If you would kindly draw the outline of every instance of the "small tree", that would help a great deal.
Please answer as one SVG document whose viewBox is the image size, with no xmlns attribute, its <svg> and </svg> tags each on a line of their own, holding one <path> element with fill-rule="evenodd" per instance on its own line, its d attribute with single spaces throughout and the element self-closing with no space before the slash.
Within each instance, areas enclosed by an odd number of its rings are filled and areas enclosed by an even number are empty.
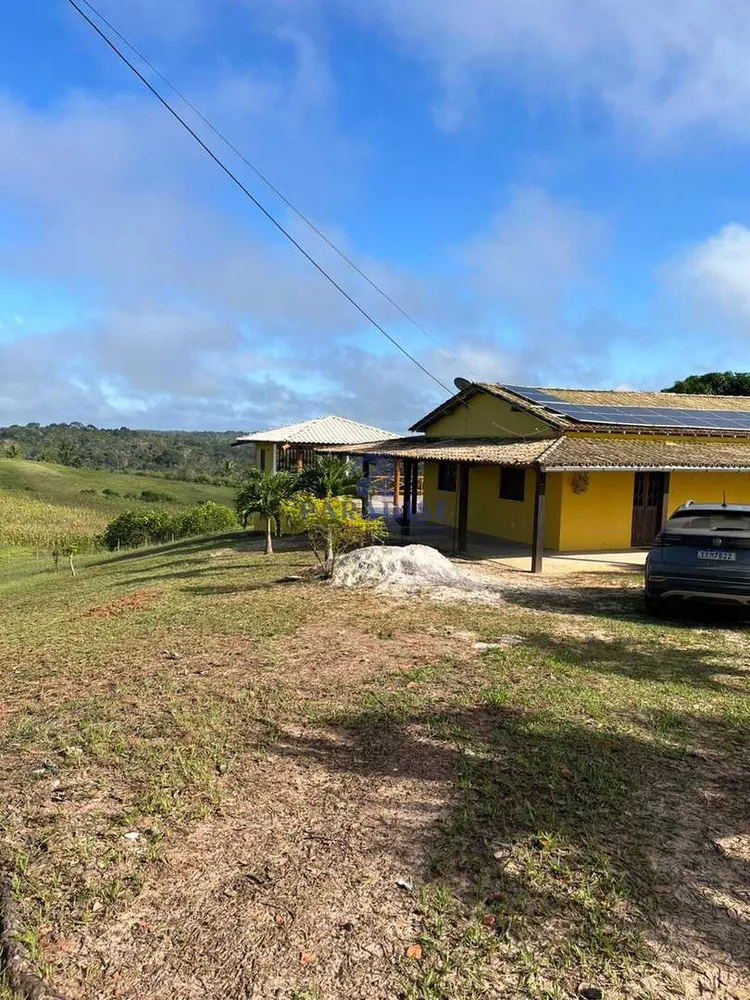
<svg viewBox="0 0 750 1000">
<path fill-rule="evenodd" d="M 388 538 L 388 529 L 381 518 L 364 519 L 358 504 L 351 499 L 338 497 L 322 499 L 309 494 L 300 494 L 282 503 L 282 513 L 287 520 L 291 530 L 305 533 L 317 560 L 327 575 L 331 575 L 338 557 L 344 552 L 370 544 L 382 543 Z"/>
<path fill-rule="evenodd" d="M 75 578 L 76 572 L 73 557 L 78 554 L 78 547 L 74 544 L 67 544 L 63 546 L 62 553 L 68 557 L 71 574 Z"/>
<path fill-rule="evenodd" d="M 343 458 L 333 455 L 316 456 L 314 464 L 303 471 L 300 477 L 300 489 L 321 499 L 332 497 L 345 497 L 357 495 L 357 487 L 361 474 L 357 466 Z"/>
<path fill-rule="evenodd" d="M 266 535 L 265 554 L 273 554 L 272 531 L 275 524 L 278 533 L 283 504 L 298 489 L 299 477 L 295 473 L 283 471 L 272 473 L 264 473 L 256 467 L 249 471 L 245 484 L 239 492 L 235 502 L 237 514 L 243 526 L 247 527 L 248 523 L 256 514 L 265 520 Z"/>
<path fill-rule="evenodd" d="M 82 462 L 73 445 L 68 438 L 61 438 L 58 443 L 58 460 L 60 464 L 68 466 L 80 466 Z"/>
</svg>

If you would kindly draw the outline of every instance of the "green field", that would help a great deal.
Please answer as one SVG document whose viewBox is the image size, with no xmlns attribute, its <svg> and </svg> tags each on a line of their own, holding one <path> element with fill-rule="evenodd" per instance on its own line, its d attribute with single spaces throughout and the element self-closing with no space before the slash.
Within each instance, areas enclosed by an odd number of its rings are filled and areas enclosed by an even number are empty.
<svg viewBox="0 0 750 1000">
<path fill-rule="evenodd" d="M 31 558 L 0 584 L 0 862 L 12 876 L 21 939 L 32 967 L 67 1000 L 241 1000 L 251 995 L 295 1000 L 479 1000 L 490 997 L 560 1000 L 589 996 L 615 1000 L 738 1000 L 748 995 L 748 802 L 750 787 L 747 627 L 737 621 L 652 621 L 643 617 L 639 578 L 596 574 L 537 580 L 509 571 L 499 575 L 505 594 L 497 606 L 444 603 L 332 587 L 305 574 L 312 557 L 285 537 L 276 556 L 262 556 L 262 539 L 239 532 L 117 554 L 81 557 L 76 579 Z"/>
<path fill-rule="evenodd" d="M 0 549 L 19 547 L 46 550 L 62 542 L 69 542 L 83 549 L 90 547 L 94 536 L 102 531 L 108 522 L 124 510 L 146 505 L 138 496 L 145 490 L 170 494 L 175 500 L 147 505 L 172 510 L 210 500 L 232 506 L 235 491 L 231 488 L 169 480 L 160 477 L 137 474 L 127 474 L 12 459 L 0 459 Z M 113 491 L 105 496 L 103 490 Z"/>
</svg>

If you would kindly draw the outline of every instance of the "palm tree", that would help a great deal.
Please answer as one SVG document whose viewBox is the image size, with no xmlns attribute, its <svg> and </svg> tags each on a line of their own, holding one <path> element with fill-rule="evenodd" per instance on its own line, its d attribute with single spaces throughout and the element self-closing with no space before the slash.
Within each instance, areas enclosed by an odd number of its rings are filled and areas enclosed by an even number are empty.
<svg viewBox="0 0 750 1000">
<path fill-rule="evenodd" d="M 248 473 L 246 482 L 236 497 L 235 506 L 240 521 L 246 528 L 248 521 L 256 514 L 265 519 L 266 527 L 266 535 L 265 554 L 273 554 L 272 529 L 274 522 L 278 530 L 281 504 L 299 489 L 299 476 L 295 473 L 283 471 L 272 473 L 264 473 L 253 467 Z"/>
<path fill-rule="evenodd" d="M 300 489 L 313 494 L 320 499 L 325 499 L 330 497 L 357 496 L 357 485 L 361 477 L 361 473 L 357 466 L 343 458 L 332 455 L 316 456 L 315 463 L 304 471 L 300 477 Z"/>
</svg>

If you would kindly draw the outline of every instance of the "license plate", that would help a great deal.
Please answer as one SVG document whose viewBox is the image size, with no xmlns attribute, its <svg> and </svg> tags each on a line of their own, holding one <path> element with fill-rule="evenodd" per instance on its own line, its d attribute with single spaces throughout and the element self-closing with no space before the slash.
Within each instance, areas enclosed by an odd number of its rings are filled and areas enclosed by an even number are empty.
<svg viewBox="0 0 750 1000">
<path fill-rule="evenodd" d="M 698 560 L 725 561 L 736 561 L 736 552 L 721 550 L 698 550 L 697 553 Z"/>
</svg>

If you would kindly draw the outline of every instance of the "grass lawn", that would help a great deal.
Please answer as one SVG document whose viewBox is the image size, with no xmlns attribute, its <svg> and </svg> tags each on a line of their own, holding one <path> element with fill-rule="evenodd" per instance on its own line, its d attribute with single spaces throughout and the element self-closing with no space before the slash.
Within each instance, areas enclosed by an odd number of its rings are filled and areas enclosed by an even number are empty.
<svg viewBox="0 0 750 1000">
<path fill-rule="evenodd" d="M 542 580 L 508 572 L 501 606 L 450 604 L 340 590 L 298 577 L 311 563 L 307 553 L 288 548 L 264 558 L 259 539 L 236 535 L 81 561 L 77 578 L 19 561 L 0 582 L 0 859 L 12 874 L 22 941 L 36 969 L 66 1000 L 252 998 L 564 998 L 582 995 L 624 998 L 750 997 L 750 897 L 748 632 L 740 622 L 656 623 L 641 617 L 637 579 L 603 574 Z"/>
<path fill-rule="evenodd" d="M 12 546 L 48 549 L 56 538 L 65 537 L 80 542 L 82 546 L 103 530 L 108 522 L 123 511 L 138 506 L 147 506 L 137 497 L 142 491 L 148 490 L 170 495 L 174 500 L 147 505 L 176 511 L 181 506 L 192 506 L 204 500 L 211 500 L 232 506 L 236 491 L 231 488 L 177 481 L 155 476 L 115 473 L 104 470 L 76 468 L 16 459 L 0 458 L 0 549 Z"/>
</svg>

